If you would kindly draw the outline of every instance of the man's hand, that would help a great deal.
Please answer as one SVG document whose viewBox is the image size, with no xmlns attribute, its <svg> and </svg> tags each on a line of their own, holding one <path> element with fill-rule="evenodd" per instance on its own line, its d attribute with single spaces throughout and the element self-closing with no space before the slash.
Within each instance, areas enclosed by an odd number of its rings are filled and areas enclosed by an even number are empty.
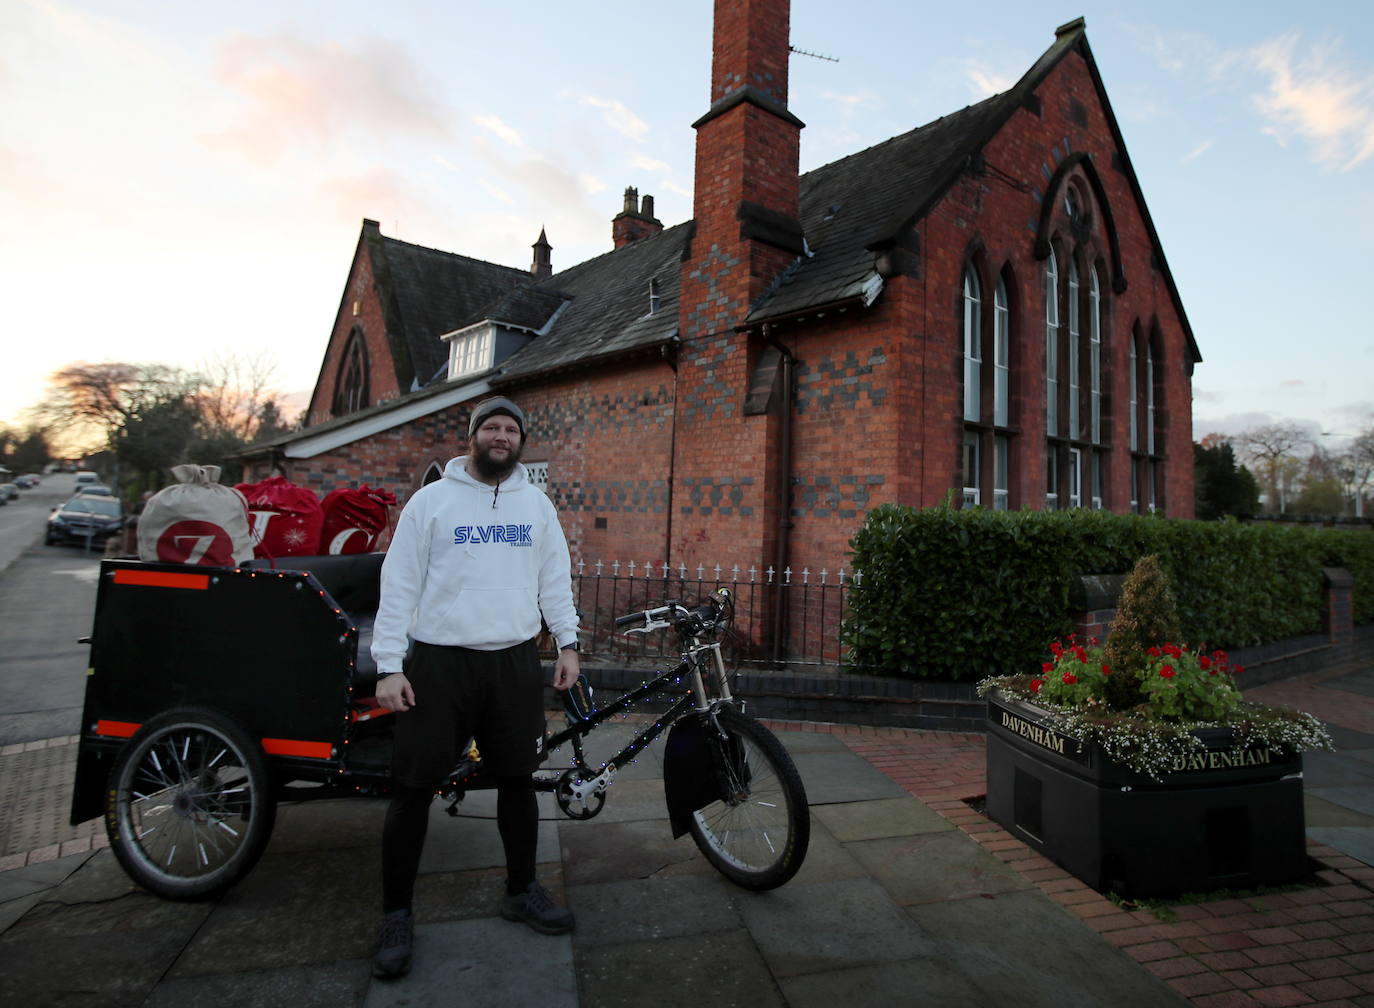
<svg viewBox="0 0 1374 1008">
<path fill-rule="evenodd" d="M 559 650 L 558 657 L 554 666 L 552 684 L 556 690 L 565 691 L 573 686 L 580 676 L 580 662 L 578 653 L 572 649 Z"/>
<path fill-rule="evenodd" d="M 379 704 L 386 709 L 395 712 L 403 712 L 415 706 L 415 696 L 412 687 L 404 673 L 399 672 L 385 676 L 378 680 L 375 692 L 375 696 Z"/>
</svg>

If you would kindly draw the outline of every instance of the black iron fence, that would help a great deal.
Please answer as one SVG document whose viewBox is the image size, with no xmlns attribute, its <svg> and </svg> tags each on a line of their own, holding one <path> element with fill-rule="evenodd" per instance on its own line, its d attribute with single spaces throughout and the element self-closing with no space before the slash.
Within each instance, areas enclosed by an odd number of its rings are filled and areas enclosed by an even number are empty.
<svg viewBox="0 0 1374 1008">
<path fill-rule="evenodd" d="M 584 631 L 583 645 L 590 657 L 619 662 L 653 661 L 677 655 L 677 641 L 671 632 L 625 635 L 614 632 L 614 618 L 654 607 L 670 600 L 692 606 L 723 585 L 734 591 L 736 608 L 734 625 L 722 642 L 727 663 L 740 668 L 772 668 L 810 666 L 837 667 L 845 664 L 839 633 L 850 592 L 858 583 L 856 575 L 841 568 L 799 571 L 698 565 L 671 567 L 667 564 L 578 561 L 573 568 L 573 588 Z"/>
</svg>

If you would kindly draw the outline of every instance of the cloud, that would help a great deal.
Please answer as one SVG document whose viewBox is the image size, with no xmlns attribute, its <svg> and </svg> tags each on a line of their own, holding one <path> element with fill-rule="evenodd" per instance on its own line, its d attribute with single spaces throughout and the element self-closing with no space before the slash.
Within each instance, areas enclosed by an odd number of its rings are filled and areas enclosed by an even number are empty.
<svg viewBox="0 0 1374 1008">
<path fill-rule="evenodd" d="M 480 184 L 484 191 L 485 191 L 494 198 L 509 205 L 516 205 L 516 200 L 506 192 L 488 181 L 482 180 Z"/>
<path fill-rule="evenodd" d="M 1310 46 L 1300 52 L 1298 34 L 1288 33 L 1251 49 L 1248 55 L 1253 66 L 1269 77 L 1268 91 L 1254 97 L 1255 106 L 1271 121 L 1265 132 L 1275 129 L 1299 135 L 1313 145 L 1313 159 L 1328 169 L 1344 173 L 1356 167 L 1374 154 L 1374 69 L 1343 61 L 1337 42 Z"/>
<path fill-rule="evenodd" d="M 579 99 L 581 103 L 601 110 L 603 119 L 610 127 L 628 138 L 637 142 L 642 142 L 649 131 L 648 124 L 617 99 L 603 99 L 595 96 L 585 95 Z"/>
<path fill-rule="evenodd" d="M 631 167 L 642 171 L 660 173 L 670 171 L 670 166 L 666 163 L 660 160 L 641 155 L 636 155 L 631 159 L 630 164 Z"/>
<path fill-rule="evenodd" d="M 974 99 L 979 100 L 1008 90 L 1015 85 L 1018 78 L 1016 75 L 997 71 L 988 64 L 975 60 L 966 60 L 963 66 L 965 81 Z"/>
<path fill-rule="evenodd" d="M 201 136 L 209 147 L 234 151 L 257 161 L 274 161 L 282 154 L 307 142 L 318 148 L 332 149 L 350 134 L 366 134 L 371 141 L 413 135 L 446 140 L 451 134 L 442 109 L 430 96 L 436 89 L 416 71 L 417 62 L 396 44 L 381 39 L 363 38 L 344 44 L 281 32 L 268 36 L 236 35 L 220 42 L 215 75 L 236 101 L 227 126 Z"/>
<path fill-rule="evenodd" d="M 1180 159 L 1181 163 L 1187 163 L 1196 159 L 1213 146 L 1214 141 L 1208 140 L 1203 142 L 1196 147 L 1189 153 Z"/>
<path fill-rule="evenodd" d="M 523 146 L 523 141 L 519 133 L 495 115 L 472 116 L 473 122 L 494 134 L 509 145 L 517 147 Z"/>
</svg>

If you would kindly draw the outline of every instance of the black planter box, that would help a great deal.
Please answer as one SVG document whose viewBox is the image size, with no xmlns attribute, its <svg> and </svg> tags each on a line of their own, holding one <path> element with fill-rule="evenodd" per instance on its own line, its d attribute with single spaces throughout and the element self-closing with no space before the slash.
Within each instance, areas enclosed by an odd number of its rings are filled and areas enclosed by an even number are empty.
<svg viewBox="0 0 1374 1008">
<path fill-rule="evenodd" d="M 1307 875 L 1300 753 L 1234 746 L 1228 729 L 1198 733 L 1206 750 L 1188 758 L 1158 781 L 1115 764 L 1096 744 L 1084 744 L 1050 727 L 1046 714 L 1038 708 L 994 693 L 989 696 L 987 746 L 987 814 L 991 819 L 1096 890 L 1130 899 L 1168 897 L 1223 888 L 1242 889 L 1293 882 Z"/>
</svg>

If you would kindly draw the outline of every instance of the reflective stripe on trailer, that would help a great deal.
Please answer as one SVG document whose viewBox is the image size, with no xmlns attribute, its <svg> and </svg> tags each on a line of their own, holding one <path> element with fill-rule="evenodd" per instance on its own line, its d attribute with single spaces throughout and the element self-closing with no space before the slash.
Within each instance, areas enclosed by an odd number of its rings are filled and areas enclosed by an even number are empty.
<svg viewBox="0 0 1374 1008">
<path fill-rule="evenodd" d="M 122 585 L 204 590 L 208 589 L 210 579 L 208 574 L 195 574 L 122 568 L 114 572 L 114 583 Z"/>
<path fill-rule="evenodd" d="M 330 743 L 268 738 L 262 738 L 263 749 L 268 753 L 273 755 L 328 759 L 333 756 L 333 747 Z"/>
<path fill-rule="evenodd" d="M 284 739 L 262 738 L 261 744 L 265 752 L 274 755 L 327 759 L 332 757 L 334 748 L 331 743 Z M 96 722 L 96 734 L 107 737 L 122 738 L 130 738 L 137 732 L 142 724 L 101 719 Z"/>
</svg>

